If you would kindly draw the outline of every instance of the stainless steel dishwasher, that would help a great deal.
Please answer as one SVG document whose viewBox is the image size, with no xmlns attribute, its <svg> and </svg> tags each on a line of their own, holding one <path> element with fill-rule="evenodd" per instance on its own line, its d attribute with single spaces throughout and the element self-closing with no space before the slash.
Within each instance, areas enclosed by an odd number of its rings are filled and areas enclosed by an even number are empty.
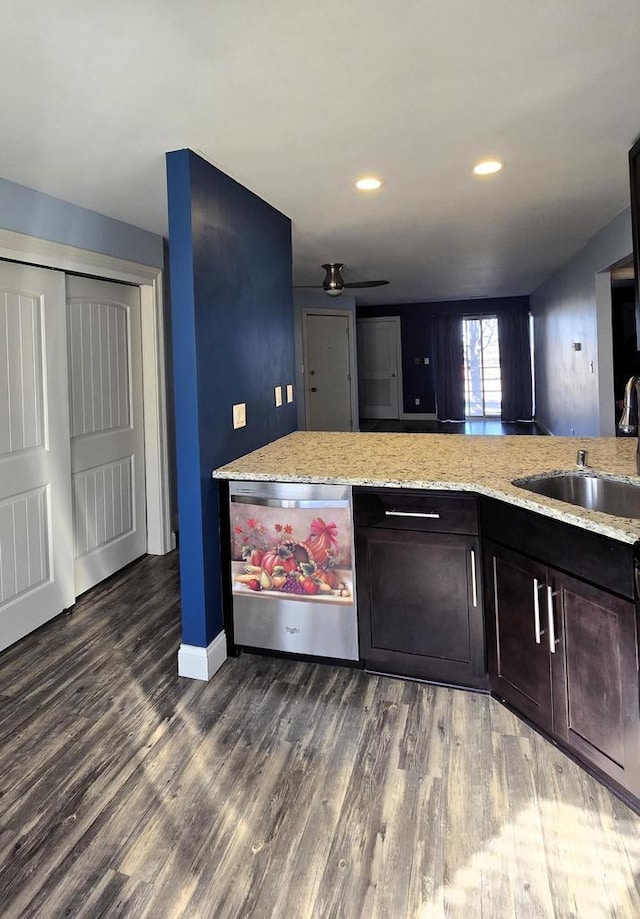
<svg viewBox="0 0 640 919">
<path fill-rule="evenodd" d="M 338 485 L 235 481 L 229 485 L 234 642 L 237 646 L 348 660 L 359 660 L 355 589 L 353 573 L 353 525 L 350 487 Z"/>
</svg>

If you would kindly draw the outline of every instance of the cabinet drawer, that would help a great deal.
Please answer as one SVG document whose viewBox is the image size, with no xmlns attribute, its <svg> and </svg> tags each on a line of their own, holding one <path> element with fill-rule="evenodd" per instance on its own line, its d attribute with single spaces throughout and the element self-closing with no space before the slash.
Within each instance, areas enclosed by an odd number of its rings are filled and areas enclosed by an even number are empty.
<svg viewBox="0 0 640 919">
<path fill-rule="evenodd" d="M 380 527 L 392 529 L 469 534 L 474 535 L 478 533 L 477 499 L 471 495 L 423 491 L 353 489 L 355 526 Z"/>
</svg>

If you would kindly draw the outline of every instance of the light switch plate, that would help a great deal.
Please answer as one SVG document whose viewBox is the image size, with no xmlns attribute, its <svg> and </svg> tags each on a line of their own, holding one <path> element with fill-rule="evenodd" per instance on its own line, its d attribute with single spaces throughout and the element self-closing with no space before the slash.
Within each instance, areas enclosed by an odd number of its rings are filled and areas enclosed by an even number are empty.
<svg viewBox="0 0 640 919">
<path fill-rule="evenodd" d="M 233 404 L 233 427 L 236 429 L 246 426 L 246 403 Z"/>
<path fill-rule="evenodd" d="M 291 384 L 287 384 L 286 389 L 286 399 L 287 403 L 292 403 L 294 398 L 293 393 L 293 385 Z"/>
<path fill-rule="evenodd" d="M 282 389 L 281 385 L 276 386 L 274 391 L 275 395 L 275 403 L 276 407 L 282 406 L 283 402 Z"/>
</svg>

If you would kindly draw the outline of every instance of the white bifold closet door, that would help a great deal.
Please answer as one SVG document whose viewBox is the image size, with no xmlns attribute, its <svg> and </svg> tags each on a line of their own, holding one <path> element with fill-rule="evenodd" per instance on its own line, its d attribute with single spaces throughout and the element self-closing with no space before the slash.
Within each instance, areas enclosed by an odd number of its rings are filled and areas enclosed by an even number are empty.
<svg viewBox="0 0 640 919">
<path fill-rule="evenodd" d="M 0 262 L 0 651 L 74 604 L 75 597 L 146 552 L 146 518 L 139 288 L 64 275 L 53 270 Z"/>
<path fill-rule="evenodd" d="M 78 595 L 146 552 L 146 503 L 145 499 L 140 300 L 138 288 L 80 277 L 67 277 L 67 311 L 69 354 L 69 396 L 71 439 L 71 468 L 75 573 L 75 590 Z"/>
<path fill-rule="evenodd" d="M 0 261 L 0 649 L 5 648 L 75 603 L 67 368 L 67 332 L 65 314 L 65 278 L 63 273 Z"/>
</svg>

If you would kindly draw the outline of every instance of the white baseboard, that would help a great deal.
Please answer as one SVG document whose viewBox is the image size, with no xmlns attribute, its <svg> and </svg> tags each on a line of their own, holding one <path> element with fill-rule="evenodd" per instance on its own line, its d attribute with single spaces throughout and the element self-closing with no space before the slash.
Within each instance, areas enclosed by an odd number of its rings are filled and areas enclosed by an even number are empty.
<svg viewBox="0 0 640 919">
<path fill-rule="evenodd" d="M 535 422 L 536 427 L 540 429 L 545 435 L 551 436 L 555 436 L 552 431 L 548 428 L 541 422 L 536 419 Z"/>
<path fill-rule="evenodd" d="M 184 677 L 206 681 L 210 680 L 220 668 L 227 658 L 227 648 L 225 631 L 221 631 L 206 648 L 181 644 L 178 653 L 178 675 Z"/>
</svg>

